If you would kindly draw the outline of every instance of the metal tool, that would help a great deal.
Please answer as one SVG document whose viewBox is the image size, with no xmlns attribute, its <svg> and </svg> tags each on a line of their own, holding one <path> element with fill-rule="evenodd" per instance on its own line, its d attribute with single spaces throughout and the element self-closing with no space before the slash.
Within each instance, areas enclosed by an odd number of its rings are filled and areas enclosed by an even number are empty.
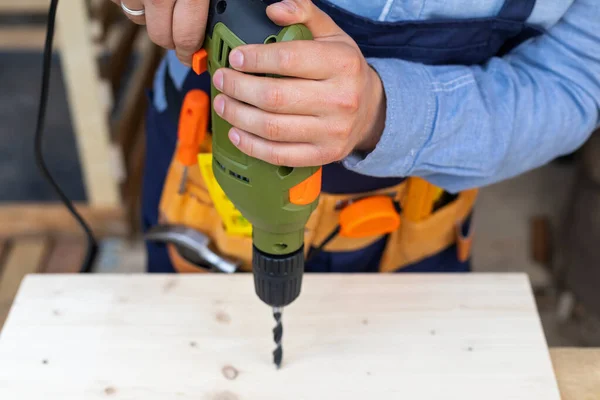
<svg viewBox="0 0 600 400">
<path fill-rule="evenodd" d="M 317 205 L 321 187 L 321 170 L 320 166 L 300 168 L 276 166 L 248 156 L 235 147 L 227 136 L 232 126 L 212 110 L 213 156 L 213 170 L 216 179 L 227 196 L 253 227 L 253 270 L 256 293 L 262 301 L 277 310 L 292 303 L 300 294 L 304 265 L 304 228 Z M 312 40 L 312 33 L 303 25 L 294 25 L 282 28 L 273 23 L 266 15 L 267 1 L 247 0 L 211 0 L 204 46 L 193 58 L 193 69 L 198 75 L 208 70 L 211 76 L 220 68 L 230 68 L 229 55 L 234 48 L 247 44 L 266 44 L 296 40 Z M 275 365 L 281 365 L 281 351 L 275 351 Z M 211 93 L 212 101 L 220 93 L 212 84 Z M 281 333 L 277 345 L 281 348 Z M 279 327 L 282 323 L 276 318 Z"/>
<path fill-rule="evenodd" d="M 146 240 L 164 243 L 173 244 L 192 255 L 193 261 L 199 260 L 204 265 L 208 266 L 211 271 L 230 274 L 236 272 L 239 267 L 239 263 L 225 258 L 215 253 L 209 248 L 210 242 L 209 238 L 205 235 L 198 231 L 188 227 L 177 225 L 160 225 L 150 229 L 145 235 Z"/>
<path fill-rule="evenodd" d="M 276 325 L 273 329 L 273 338 L 277 348 L 273 352 L 273 359 L 276 366 L 279 369 L 281 366 L 283 355 L 282 341 L 283 331 L 282 319 L 283 307 L 273 307 L 273 316 L 276 322 Z"/>
</svg>

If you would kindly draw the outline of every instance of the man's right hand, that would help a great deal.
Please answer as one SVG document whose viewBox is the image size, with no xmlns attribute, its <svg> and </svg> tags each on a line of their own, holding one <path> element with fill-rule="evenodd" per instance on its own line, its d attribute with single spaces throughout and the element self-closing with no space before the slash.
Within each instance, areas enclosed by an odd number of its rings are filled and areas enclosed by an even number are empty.
<svg viewBox="0 0 600 400">
<path fill-rule="evenodd" d="M 122 2 L 129 10 L 145 10 L 145 16 L 133 16 L 125 13 L 134 23 L 147 25 L 147 29 L 150 39 L 159 46 L 169 49 L 174 49 L 180 61 L 187 66 L 191 65 L 193 54 L 202 47 L 206 28 L 209 0 L 123 0 Z M 111 0 L 116 4 L 121 6 L 121 0 Z"/>
</svg>

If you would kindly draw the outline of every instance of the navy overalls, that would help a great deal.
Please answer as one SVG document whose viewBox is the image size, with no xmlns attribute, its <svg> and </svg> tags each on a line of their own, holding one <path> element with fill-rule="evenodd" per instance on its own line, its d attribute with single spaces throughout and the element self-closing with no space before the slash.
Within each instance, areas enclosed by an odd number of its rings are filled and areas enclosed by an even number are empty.
<svg viewBox="0 0 600 400">
<path fill-rule="evenodd" d="M 526 23 L 534 7 L 536 0 L 506 0 L 502 9 L 496 17 L 455 20 L 442 20 L 383 22 L 373 21 L 356 15 L 322 0 L 313 0 L 316 5 L 332 17 L 337 24 L 357 42 L 365 57 L 402 59 L 430 65 L 470 65 L 481 64 L 493 57 L 502 55 L 524 41 L 541 33 L 538 29 Z M 182 99 L 190 89 L 201 89 L 210 93 L 210 78 L 207 73 L 197 77 L 192 71 L 186 78 L 181 91 L 176 90 L 167 70 L 165 81 L 168 109 L 160 113 L 151 105 L 147 115 L 146 164 L 145 168 L 142 209 L 144 230 L 157 224 L 159 203 L 166 175 L 176 146 L 177 134 L 177 121 Z M 380 258 L 387 242 L 385 238 L 362 250 L 348 253 L 321 253 L 306 265 L 306 272 L 377 272 Z M 377 178 L 360 175 L 345 169 L 340 163 L 323 166 L 323 193 L 346 194 L 366 192 L 398 185 L 404 178 Z M 403 268 L 400 272 L 468 272 L 471 264 L 458 262 L 455 245 L 441 253 L 413 265 Z M 148 242 L 148 272 L 173 272 L 165 246 Z"/>
</svg>

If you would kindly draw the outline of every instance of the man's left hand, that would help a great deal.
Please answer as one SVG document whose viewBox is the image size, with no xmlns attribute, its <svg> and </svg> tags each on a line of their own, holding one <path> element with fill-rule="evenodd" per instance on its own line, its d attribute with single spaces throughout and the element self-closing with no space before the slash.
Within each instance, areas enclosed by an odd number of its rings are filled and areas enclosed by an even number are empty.
<svg viewBox="0 0 600 400">
<path fill-rule="evenodd" d="M 213 106 L 219 115 L 234 126 L 229 133 L 230 141 L 244 153 L 276 165 L 295 167 L 323 165 L 341 160 L 354 150 L 371 151 L 379 141 L 385 124 L 385 96 L 382 83 L 378 75 L 367 63 L 356 43 L 334 23 L 332 19 L 309 0 L 286 0 L 269 6 L 267 14 L 277 25 L 286 26 L 298 23 L 305 24 L 314 36 L 314 41 L 296 41 L 262 45 L 249 45 L 236 48 L 230 55 L 231 69 L 220 69 L 213 76 L 214 85 L 223 93 L 215 98 Z M 274 74 L 283 78 L 258 77 L 245 73 Z"/>
</svg>

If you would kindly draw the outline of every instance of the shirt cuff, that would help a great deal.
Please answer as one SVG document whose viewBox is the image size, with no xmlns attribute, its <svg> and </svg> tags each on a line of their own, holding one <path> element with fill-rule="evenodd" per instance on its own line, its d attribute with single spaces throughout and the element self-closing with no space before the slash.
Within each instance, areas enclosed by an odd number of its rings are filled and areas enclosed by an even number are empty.
<svg viewBox="0 0 600 400">
<path fill-rule="evenodd" d="M 380 177 L 404 177 L 409 175 L 421 150 L 430 139 L 433 129 L 435 116 L 436 100 L 433 92 L 431 79 L 423 65 L 396 59 L 366 59 L 379 75 L 383 84 L 386 96 L 387 112 L 384 131 L 379 142 L 374 150 L 368 154 L 352 153 L 343 160 L 343 165 L 348 169 L 359 174 Z"/>
</svg>

